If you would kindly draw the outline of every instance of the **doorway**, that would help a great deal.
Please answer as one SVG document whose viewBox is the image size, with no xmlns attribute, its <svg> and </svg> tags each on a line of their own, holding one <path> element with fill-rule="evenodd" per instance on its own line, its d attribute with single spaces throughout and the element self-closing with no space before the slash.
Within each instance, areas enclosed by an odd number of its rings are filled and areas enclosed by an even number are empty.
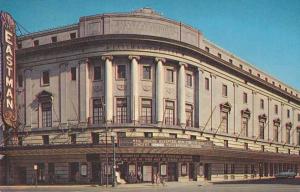
<svg viewBox="0 0 300 192">
<path fill-rule="evenodd" d="M 77 177 L 79 173 L 79 163 L 77 162 L 73 162 L 69 164 L 69 181 L 71 182 L 75 182 L 77 181 Z"/>
<path fill-rule="evenodd" d="M 26 184 L 26 167 L 17 167 L 17 174 L 18 172 L 17 179 L 17 184 Z"/>
<path fill-rule="evenodd" d="M 190 163 L 189 166 L 189 180 L 194 181 L 196 181 L 196 175 L 195 172 L 196 174 L 195 169 L 195 164 L 194 163 Z"/>
<path fill-rule="evenodd" d="M 146 182 L 151 182 L 152 180 L 152 166 L 150 165 L 144 165 L 143 168 L 143 181 Z"/>
<path fill-rule="evenodd" d="M 211 164 L 209 163 L 205 163 L 204 166 L 204 178 L 207 180 L 211 180 Z"/>
<path fill-rule="evenodd" d="M 178 171 L 177 167 L 177 163 L 173 162 L 169 163 L 168 164 L 167 170 L 168 176 L 168 181 L 178 181 L 178 174 L 177 176 Z"/>
<path fill-rule="evenodd" d="M 101 179 L 101 163 L 99 162 L 92 162 L 91 172 L 92 174 L 91 182 L 94 183 L 100 183 Z"/>
</svg>

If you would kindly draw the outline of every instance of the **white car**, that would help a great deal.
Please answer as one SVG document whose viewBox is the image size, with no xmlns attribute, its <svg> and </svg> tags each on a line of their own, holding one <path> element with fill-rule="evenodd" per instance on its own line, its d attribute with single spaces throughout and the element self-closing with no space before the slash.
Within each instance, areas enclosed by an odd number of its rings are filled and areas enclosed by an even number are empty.
<svg viewBox="0 0 300 192">
<path fill-rule="evenodd" d="M 297 174 L 293 171 L 289 170 L 287 171 L 280 172 L 276 174 L 275 173 L 275 178 L 295 178 Z"/>
</svg>

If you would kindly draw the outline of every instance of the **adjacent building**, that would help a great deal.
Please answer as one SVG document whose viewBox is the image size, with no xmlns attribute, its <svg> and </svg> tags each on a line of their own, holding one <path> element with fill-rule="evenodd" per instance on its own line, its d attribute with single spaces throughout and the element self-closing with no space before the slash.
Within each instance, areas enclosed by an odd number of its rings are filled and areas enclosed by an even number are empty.
<svg viewBox="0 0 300 192">
<path fill-rule="evenodd" d="M 17 97 L 19 124 L 17 137 L 7 132 L 5 145 L 2 149 L 5 156 L 0 162 L 3 183 L 16 184 L 49 183 L 102 183 L 111 182 L 113 170 L 113 145 L 116 152 L 116 171 L 120 172 L 120 177 L 129 183 L 153 181 L 153 175 L 157 174 L 169 181 L 248 179 L 258 177 L 272 177 L 275 173 L 285 170 L 295 170 L 299 175 L 300 157 L 300 92 L 294 89 L 207 40 L 201 32 L 185 24 L 168 19 L 148 8 L 144 8 L 128 13 L 114 13 L 81 17 L 78 23 L 67 26 L 19 36 L 17 42 Z"/>
</svg>

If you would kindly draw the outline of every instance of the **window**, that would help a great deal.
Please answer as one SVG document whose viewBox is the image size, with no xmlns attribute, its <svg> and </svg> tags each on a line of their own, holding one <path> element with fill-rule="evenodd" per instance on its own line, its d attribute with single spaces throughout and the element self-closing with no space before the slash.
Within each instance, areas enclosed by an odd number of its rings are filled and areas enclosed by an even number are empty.
<svg viewBox="0 0 300 192">
<path fill-rule="evenodd" d="M 186 110 L 185 108 L 186 116 L 186 126 L 191 127 L 193 126 L 193 106 L 188 104 L 186 104 Z"/>
<path fill-rule="evenodd" d="M 299 117 L 297 118 L 299 123 L 300 121 L 300 112 L 297 116 Z"/>
<path fill-rule="evenodd" d="M 70 33 L 70 39 L 75 39 L 76 37 L 76 33 L 74 32 L 75 33 Z"/>
<path fill-rule="evenodd" d="M 261 145 L 261 151 L 264 152 L 265 150 L 265 146 L 263 145 Z"/>
<path fill-rule="evenodd" d="M 20 74 L 18 76 L 18 85 L 19 87 L 23 87 L 23 76 L 24 75 Z"/>
<path fill-rule="evenodd" d="M 239 65 L 240 69 L 243 69 L 243 65 L 239 64 L 241 65 Z"/>
<path fill-rule="evenodd" d="M 76 67 L 71 67 L 71 80 L 74 81 L 76 80 Z"/>
<path fill-rule="evenodd" d="M 228 133 L 228 112 L 226 111 L 221 111 L 221 116 L 220 131 L 223 133 Z"/>
<path fill-rule="evenodd" d="M 42 74 L 42 84 L 45 85 L 49 85 L 50 82 L 49 71 L 44 71 Z"/>
<path fill-rule="evenodd" d="M 265 123 L 264 121 L 260 121 L 259 124 L 259 128 L 260 132 L 259 133 L 259 137 L 260 139 L 264 139 L 264 135 Z"/>
<path fill-rule="evenodd" d="M 222 57 L 221 53 L 218 53 L 218 57 L 221 58 L 222 58 Z"/>
<path fill-rule="evenodd" d="M 125 138 L 126 136 L 126 132 L 117 132 L 117 138 Z"/>
<path fill-rule="evenodd" d="M 117 109 L 117 123 L 127 123 L 127 99 L 125 98 L 117 98 L 117 103 L 116 101 Z"/>
<path fill-rule="evenodd" d="M 290 118 L 290 111 L 291 110 L 287 109 L 287 118 Z"/>
<path fill-rule="evenodd" d="M 175 106 L 173 101 L 166 101 L 165 108 L 165 124 L 168 125 L 174 125 L 175 123 Z"/>
<path fill-rule="evenodd" d="M 275 152 L 278 153 L 279 152 L 278 147 L 275 147 Z"/>
<path fill-rule="evenodd" d="M 177 134 L 173 133 L 169 133 L 169 137 L 175 139 L 177 138 Z"/>
<path fill-rule="evenodd" d="M 205 78 L 205 89 L 208 90 L 209 90 L 209 79 L 207 78 Z"/>
<path fill-rule="evenodd" d="M 257 76 L 260 77 L 260 74 L 258 72 Z"/>
<path fill-rule="evenodd" d="M 192 87 L 192 75 L 190 74 L 186 74 L 186 86 L 188 87 Z"/>
<path fill-rule="evenodd" d="M 281 85 L 279 83 L 279 88 L 281 88 Z"/>
<path fill-rule="evenodd" d="M 101 80 L 101 66 L 94 66 L 94 80 Z"/>
<path fill-rule="evenodd" d="M 43 135 L 42 138 L 43 139 L 43 143 L 44 145 L 48 145 L 49 143 L 49 135 Z"/>
<path fill-rule="evenodd" d="M 53 43 L 57 42 L 57 36 L 55 36 L 51 37 L 52 44 Z"/>
<path fill-rule="evenodd" d="M 21 146 L 23 145 L 23 137 L 21 136 L 19 137 L 18 138 L 18 145 Z"/>
<path fill-rule="evenodd" d="M 278 142 L 279 138 L 279 126 L 278 125 L 274 125 L 274 138 L 273 138 L 275 142 Z"/>
<path fill-rule="evenodd" d="M 104 115 L 103 104 L 101 99 L 94 99 L 93 102 L 93 124 L 100 124 L 104 122 Z"/>
<path fill-rule="evenodd" d="M 143 66 L 143 79 L 146 80 L 150 80 L 151 78 L 151 66 Z"/>
<path fill-rule="evenodd" d="M 227 148 L 228 148 L 228 140 L 224 140 L 224 147 Z"/>
<path fill-rule="evenodd" d="M 249 73 L 252 74 L 252 70 L 250 69 L 249 68 Z"/>
<path fill-rule="evenodd" d="M 210 51 L 209 47 L 205 47 L 205 51 L 209 52 Z"/>
<path fill-rule="evenodd" d="M 288 149 L 288 154 L 290 154 L 290 149 Z"/>
<path fill-rule="evenodd" d="M 147 138 L 152 138 L 153 137 L 153 133 L 151 132 L 144 132 L 144 137 Z"/>
<path fill-rule="evenodd" d="M 228 174 L 228 164 L 225 163 L 224 166 L 224 174 Z"/>
<path fill-rule="evenodd" d="M 247 93 L 244 92 L 243 95 L 243 103 L 245 103 L 246 105 L 247 101 Z"/>
<path fill-rule="evenodd" d="M 42 127 L 51 127 L 52 125 L 52 103 L 50 102 L 45 102 L 41 104 L 42 114 Z"/>
<path fill-rule="evenodd" d="M 235 164 L 231 164 L 231 174 L 235 174 Z"/>
<path fill-rule="evenodd" d="M 92 139 L 92 144 L 99 144 L 99 133 L 92 133 L 94 132 L 91 133 Z"/>
<path fill-rule="evenodd" d="M 278 113 L 278 105 L 275 105 L 274 107 L 274 111 L 277 116 Z"/>
<path fill-rule="evenodd" d="M 39 46 L 39 40 L 34 40 L 34 46 Z"/>
<path fill-rule="evenodd" d="M 272 84 L 275 85 L 275 82 L 273 81 L 272 80 Z"/>
<path fill-rule="evenodd" d="M 117 78 L 120 79 L 125 79 L 126 77 L 126 66 L 124 65 L 118 65 L 117 68 Z"/>
<path fill-rule="evenodd" d="M 223 83 L 222 88 L 222 95 L 226 97 L 227 97 L 227 85 L 224 85 Z"/>
<path fill-rule="evenodd" d="M 266 77 L 265 76 L 265 81 L 267 81 L 268 83 L 268 78 Z"/>
<path fill-rule="evenodd" d="M 290 140 L 291 142 L 290 137 L 291 127 L 286 127 L 286 143 L 289 144 L 290 144 Z"/>
<path fill-rule="evenodd" d="M 263 109 L 264 109 L 264 100 L 262 99 L 260 99 L 260 108 Z"/>
<path fill-rule="evenodd" d="M 229 63 L 231 63 L 232 65 L 233 61 L 232 59 L 231 59 L 229 59 Z"/>
<path fill-rule="evenodd" d="M 17 43 L 17 48 L 20 49 L 22 48 L 22 43 L 23 42 L 19 41 Z"/>
<path fill-rule="evenodd" d="M 242 125 L 241 136 L 249 137 L 248 136 L 248 124 L 249 118 L 247 117 L 242 117 Z"/>
<path fill-rule="evenodd" d="M 244 143 L 244 149 L 246 150 L 250 149 L 248 147 L 248 143 Z"/>
<path fill-rule="evenodd" d="M 76 144 L 76 134 L 72 134 L 68 137 L 70 137 L 71 144 Z"/>
<path fill-rule="evenodd" d="M 167 69 L 167 82 L 169 83 L 173 83 L 174 81 L 174 77 L 173 70 L 171 69 Z"/>
<path fill-rule="evenodd" d="M 192 140 L 196 140 L 196 136 L 195 135 L 191 135 L 190 138 Z"/>
<path fill-rule="evenodd" d="M 142 99 L 141 112 L 141 119 L 140 117 L 141 123 L 146 124 L 151 124 L 152 122 L 152 100 L 150 99 Z"/>
</svg>

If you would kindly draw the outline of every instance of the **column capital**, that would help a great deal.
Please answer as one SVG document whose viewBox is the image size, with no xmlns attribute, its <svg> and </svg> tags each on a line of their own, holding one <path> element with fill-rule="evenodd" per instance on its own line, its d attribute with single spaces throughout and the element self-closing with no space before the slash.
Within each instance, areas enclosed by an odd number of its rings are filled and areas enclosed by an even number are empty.
<svg viewBox="0 0 300 192">
<path fill-rule="evenodd" d="M 166 59 L 165 58 L 157 57 L 155 59 L 156 62 L 162 61 L 160 62 L 165 63 L 166 61 Z"/>
<path fill-rule="evenodd" d="M 134 55 L 129 55 L 128 58 L 130 60 L 136 59 L 137 61 L 140 60 L 140 56 Z"/>
<path fill-rule="evenodd" d="M 103 55 L 105 56 L 101 56 L 101 59 L 105 61 L 106 60 L 108 60 L 112 61 L 113 60 L 113 56 L 111 55 Z"/>
<path fill-rule="evenodd" d="M 179 65 L 180 67 L 183 66 L 186 68 L 188 67 L 188 64 L 184 62 L 179 62 Z"/>
<path fill-rule="evenodd" d="M 234 82 L 233 85 L 234 87 L 238 87 L 240 85 L 238 83 Z"/>
<path fill-rule="evenodd" d="M 90 62 L 90 59 L 88 58 L 82 58 L 84 59 L 80 59 L 78 62 L 78 64 L 85 64 Z"/>
</svg>

